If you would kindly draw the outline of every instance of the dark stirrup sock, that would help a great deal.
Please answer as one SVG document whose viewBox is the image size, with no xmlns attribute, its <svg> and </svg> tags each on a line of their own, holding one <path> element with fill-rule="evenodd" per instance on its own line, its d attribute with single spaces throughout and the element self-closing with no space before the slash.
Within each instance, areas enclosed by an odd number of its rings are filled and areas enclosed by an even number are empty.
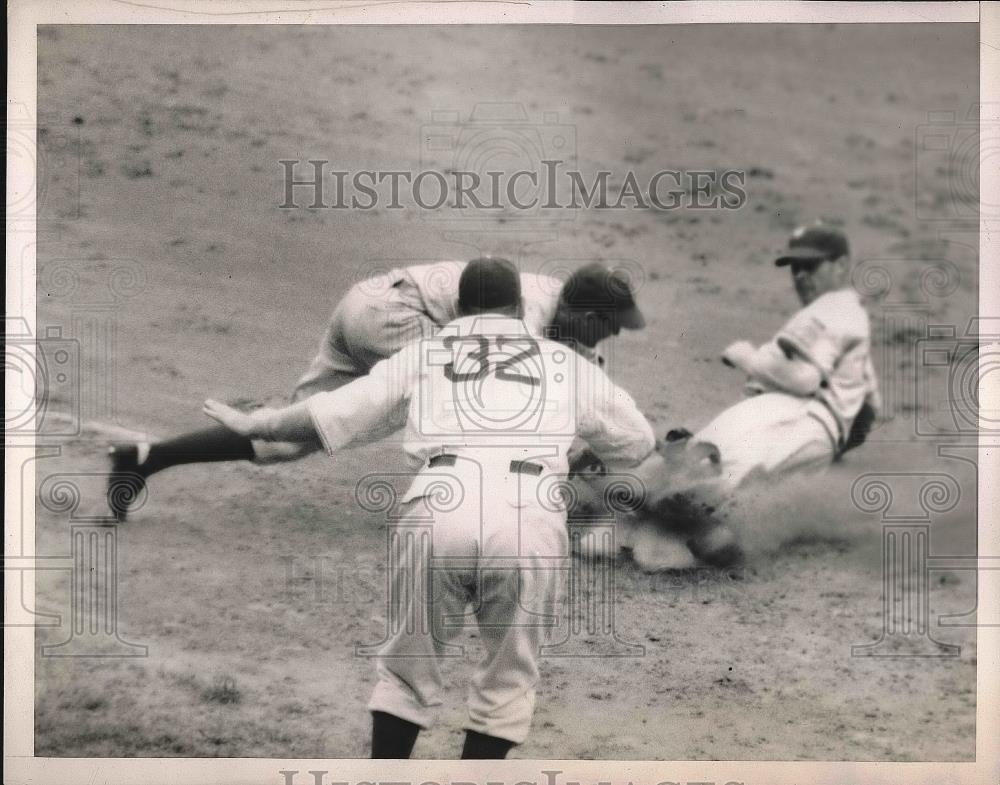
<svg viewBox="0 0 1000 785">
<path fill-rule="evenodd" d="M 254 453 L 250 438 L 238 434 L 221 424 L 200 431 L 192 432 L 161 442 L 151 444 L 148 455 L 138 468 L 143 475 L 147 476 L 172 466 L 191 463 L 221 462 L 253 459 Z"/>
<path fill-rule="evenodd" d="M 510 750 L 516 745 L 512 741 L 479 733 L 472 730 L 467 730 L 461 759 L 504 759 Z"/>
<path fill-rule="evenodd" d="M 372 711 L 373 721 L 371 755 L 371 759 L 408 759 L 412 751 L 421 728 L 417 725 L 394 715 L 378 711 Z"/>
</svg>

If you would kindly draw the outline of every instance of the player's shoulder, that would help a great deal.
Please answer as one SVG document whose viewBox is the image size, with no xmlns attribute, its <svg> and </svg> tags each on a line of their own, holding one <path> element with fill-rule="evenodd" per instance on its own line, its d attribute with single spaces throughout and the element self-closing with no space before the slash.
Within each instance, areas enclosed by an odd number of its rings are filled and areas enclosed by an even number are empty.
<svg viewBox="0 0 1000 785">
<path fill-rule="evenodd" d="M 404 269 L 420 290 L 427 290 L 440 293 L 455 294 L 458 288 L 458 282 L 466 265 L 464 261 L 441 261 L 422 264 L 410 265 Z"/>
<path fill-rule="evenodd" d="M 839 329 L 849 332 L 865 327 L 868 323 L 868 315 L 862 304 L 860 297 L 853 288 L 844 288 L 823 294 L 802 310 L 820 321 L 830 329 Z"/>
<path fill-rule="evenodd" d="M 856 290 L 850 287 L 846 287 L 824 293 L 818 297 L 807 308 L 834 310 L 862 309 L 860 296 Z"/>
</svg>

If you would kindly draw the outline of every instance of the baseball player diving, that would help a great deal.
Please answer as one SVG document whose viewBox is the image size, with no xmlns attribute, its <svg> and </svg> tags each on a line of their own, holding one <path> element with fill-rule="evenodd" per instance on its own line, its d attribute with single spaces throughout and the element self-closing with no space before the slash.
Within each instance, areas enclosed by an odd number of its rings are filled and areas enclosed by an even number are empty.
<svg viewBox="0 0 1000 785">
<path fill-rule="evenodd" d="M 319 350 L 290 395 L 293 403 L 321 392 L 336 389 L 367 374 L 376 364 L 418 338 L 428 337 L 458 316 L 458 282 L 466 262 L 445 262 L 400 268 L 354 285 L 336 306 L 322 339 Z M 595 263 L 582 266 L 563 282 L 553 277 L 525 273 L 520 276 L 523 320 L 532 334 L 547 335 L 570 346 L 589 359 L 601 362 L 596 347 L 600 342 L 624 329 L 641 329 L 645 323 L 629 283 L 621 272 Z M 117 443 L 110 447 L 111 466 L 107 497 L 112 513 L 122 522 L 150 476 L 175 465 L 240 460 L 268 463 L 296 460 L 321 448 L 318 442 L 276 442 L 248 438 L 221 425 L 156 442 Z"/>
<path fill-rule="evenodd" d="M 636 472 L 648 492 L 644 507 L 621 520 L 621 544 L 631 549 L 635 561 L 648 569 L 691 566 L 699 561 L 726 567 L 742 559 L 737 526 L 726 521 L 733 499 L 757 483 L 771 484 L 795 472 L 822 469 L 864 441 L 882 406 L 871 357 L 869 320 L 856 291 L 849 285 L 850 257 L 847 237 L 840 229 L 819 223 L 797 228 L 775 265 L 788 268 L 802 307 L 769 341 L 758 347 L 744 340 L 731 343 L 722 354 L 722 362 L 745 375 L 744 399 L 723 411 L 696 434 L 683 429 L 673 430 Z M 577 515 L 592 511 L 608 481 L 602 466 L 584 457 L 577 462 L 575 482 L 581 500 Z M 663 549 L 665 537 L 676 547 Z"/>
<path fill-rule="evenodd" d="M 416 474 L 398 510 L 399 554 L 390 558 L 391 585 L 419 587 L 389 602 L 390 636 L 376 659 L 377 682 L 368 706 L 373 715 L 372 758 L 409 758 L 420 730 L 429 726 L 442 692 L 440 658 L 454 652 L 451 642 L 467 620 L 475 619 L 486 651 L 467 690 L 468 715 L 462 758 L 501 758 L 527 737 L 534 708 L 539 648 L 552 626 L 568 550 L 565 505 L 546 489 L 567 476 L 570 445 L 579 436 L 606 467 L 628 471 L 655 448 L 652 429 L 629 395 L 614 385 L 601 368 L 561 343 L 533 334 L 519 315 L 522 301 L 518 272 L 508 261 L 494 259 L 469 262 L 459 279 L 457 316 L 435 336 L 411 343 L 352 382 L 332 391 L 319 391 L 282 409 L 259 409 L 248 413 L 208 400 L 203 411 L 243 439 L 321 443 L 328 453 L 377 439 L 404 426 L 402 446 Z"/>
</svg>

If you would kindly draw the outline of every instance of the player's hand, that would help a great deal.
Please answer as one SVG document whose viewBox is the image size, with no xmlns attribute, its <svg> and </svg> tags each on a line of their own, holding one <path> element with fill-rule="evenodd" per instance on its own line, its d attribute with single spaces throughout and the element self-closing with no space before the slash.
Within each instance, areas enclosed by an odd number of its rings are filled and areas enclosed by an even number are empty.
<svg viewBox="0 0 1000 785">
<path fill-rule="evenodd" d="M 722 358 L 723 363 L 730 367 L 746 370 L 749 366 L 751 357 L 756 351 L 755 347 L 748 341 L 743 340 L 732 343 L 723 353 Z"/>
<path fill-rule="evenodd" d="M 237 433 L 244 436 L 251 436 L 254 422 L 250 414 L 238 410 L 230 406 L 208 398 L 203 404 L 203 413 L 218 422 Z"/>
</svg>

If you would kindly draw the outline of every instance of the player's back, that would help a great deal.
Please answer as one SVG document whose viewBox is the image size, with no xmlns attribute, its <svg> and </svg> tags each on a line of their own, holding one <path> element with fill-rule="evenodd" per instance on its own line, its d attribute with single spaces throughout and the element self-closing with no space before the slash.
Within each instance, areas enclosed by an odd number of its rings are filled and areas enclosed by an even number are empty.
<svg viewBox="0 0 1000 785">
<path fill-rule="evenodd" d="M 577 378 L 579 364 L 585 363 L 570 350 L 550 340 L 530 335 L 523 321 L 491 315 L 462 317 L 445 326 L 435 338 L 420 342 L 419 373 L 410 397 L 405 449 L 415 464 L 425 465 L 431 457 L 442 454 L 471 456 L 500 465 L 516 460 L 537 462 L 546 472 L 566 470 L 566 454 L 576 432 Z"/>
<path fill-rule="evenodd" d="M 436 324 L 445 325 L 458 318 L 458 282 L 467 263 L 458 261 L 445 261 L 431 264 L 409 266 L 403 269 L 402 273 L 408 277 L 419 297 L 423 310 Z M 555 316 L 562 284 L 558 279 L 548 276 L 530 273 L 520 273 L 522 293 L 522 316 L 529 332 L 535 335 L 541 335 L 546 327 L 550 325 Z"/>
</svg>

